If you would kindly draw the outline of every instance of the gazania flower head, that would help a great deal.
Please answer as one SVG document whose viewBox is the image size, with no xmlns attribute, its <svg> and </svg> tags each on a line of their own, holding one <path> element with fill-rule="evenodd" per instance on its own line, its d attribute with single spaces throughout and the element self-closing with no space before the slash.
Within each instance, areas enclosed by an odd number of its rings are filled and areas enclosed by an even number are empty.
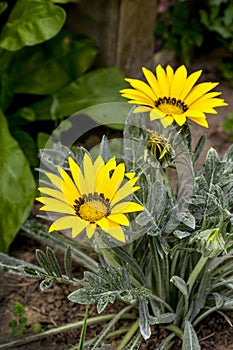
<svg viewBox="0 0 233 350">
<path fill-rule="evenodd" d="M 171 163 L 174 156 L 174 151 L 171 146 L 169 138 L 167 138 L 162 134 L 160 134 L 156 131 L 148 129 L 146 129 L 148 136 L 147 147 L 152 153 L 155 157 L 160 163 L 162 167 L 166 167 L 167 166 Z"/>
<path fill-rule="evenodd" d="M 65 170 L 60 167 L 58 169 L 60 176 L 50 173 L 46 173 L 46 175 L 54 186 L 54 188 L 46 187 L 42 187 L 38 189 L 45 195 L 36 199 L 44 204 L 40 209 L 60 214 L 60 217 L 53 222 L 48 231 L 72 229 L 72 237 L 75 237 L 85 229 L 89 240 L 94 234 L 96 227 L 100 228 L 115 239 L 123 243 L 126 241 L 122 226 L 129 226 L 129 221 L 125 213 L 136 212 L 144 209 L 143 205 L 130 201 L 126 201 L 128 196 L 141 187 L 135 185 L 138 179 L 133 172 L 129 173 L 125 173 L 125 165 L 121 163 L 117 165 L 115 158 L 110 159 L 106 164 L 100 155 L 94 162 L 86 152 L 83 161 L 83 172 L 75 161 L 70 157 L 68 158 L 71 176 Z M 127 180 L 123 181 L 126 176 Z"/>
<path fill-rule="evenodd" d="M 205 127 L 209 127 L 206 118 L 206 113 L 217 114 L 215 107 L 223 106 L 227 105 L 222 98 L 217 98 L 222 92 L 209 92 L 214 89 L 219 83 L 205 82 L 195 85 L 203 70 L 196 71 L 188 76 L 186 67 L 182 65 L 174 72 L 173 68 L 169 65 L 164 70 L 159 64 L 156 68 L 156 76 L 149 70 L 143 67 L 142 69 L 147 83 L 137 79 L 125 79 L 133 87 L 121 90 L 122 96 L 130 99 L 129 103 L 141 105 L 134 110 L 135 113 L 140 112 L 150 112 L 150 120 L 160 119 L 164 127 L 166 127 L 175 121 L 180 126 L 184 124 L 187 118 Z"/>
</svg>

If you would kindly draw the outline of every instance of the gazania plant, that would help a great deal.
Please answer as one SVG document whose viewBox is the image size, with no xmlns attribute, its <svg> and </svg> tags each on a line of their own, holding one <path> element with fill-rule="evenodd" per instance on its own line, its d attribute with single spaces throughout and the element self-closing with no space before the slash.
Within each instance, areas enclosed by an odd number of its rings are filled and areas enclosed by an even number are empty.
<svg viewBox="0 0 233 350">
<path fill-rule="evenodd" d="M 122 147 L 122 152 L 115 153 L 110 141 L 104 136 L 99 147 L 89 150 L 79 147 L 68 147 L 57 142 L 41 152 L 40 187 L 41 196 L 36 199 L 42 204 L 40 208 L 41 217 L 50 221 L 48 226 L 29 219 L 21 228 L 24 232 L 65 253 L 64 267 L 60 266 L 53 250 L 48 247 L 45 253 L 37 248 L 36 255 L 39 266 L 32 265 L 5 255 L 0 254 L 2 270 L 41 279 L 40 288 L 44 290 L 52 286 L 53 282 L 71 284 L 73 289 L 67 300 L 80 304 L 96 304 L 99 317 L 86 316 L 83 322 L 79 320 L 69 324 L 19 339 L 12 339 L 7 345 L 14 346 L 52 334 L 83 326 L 80 336 L 80 342 L 70 349 L 111 349 L 111 337 L 117 336 L 117 350 L 129 350 L 145 348 L 148 339 L 154 344 L 152 349 L 169 349 L 176 343 L 176 348 L 201 350 L 201 342 L 198 331 L 199 324 L 207 317 L 219 314 L 232 326 L 228 311 L 233 309 L 233 252 L 232 248 L 233 220 L 233 146 L 229 148 L 222 159 L 212 147 L 199 169 L 195 166 L 205 144 L 205 136 L 201 137 L 193 149 L 189 123 L 196 123 L 203 127 L 208 127 L 207 114 L 217 114 L 215 108 L 226 105 L 225 101 L 218 97 L 221 93 L 212 91 L 218 83 L 196 83 L 202 71 L 195 72 L 188 76 L 186 68 L 182 66 L 175 70 L 168 65 L 165 69 L 158 65 L 155 76 L 149 69 L 142 68 L 147 82 L 135 79 L 126 79 L 132 87 L 120 91 L 133 106 L 126 118 L 122 139 L 118 140 Z M 93 339 L 85 339 L 85 331 L 88 324 L 106 322 L 101 332 Z M 78 279 L 71 267 L 72 261 L 82 264 L 86 270 L 82 279 Z M 118 300 L 116 312 L 102 314 L 109 304 L 113 304 Z"/>
</svg>

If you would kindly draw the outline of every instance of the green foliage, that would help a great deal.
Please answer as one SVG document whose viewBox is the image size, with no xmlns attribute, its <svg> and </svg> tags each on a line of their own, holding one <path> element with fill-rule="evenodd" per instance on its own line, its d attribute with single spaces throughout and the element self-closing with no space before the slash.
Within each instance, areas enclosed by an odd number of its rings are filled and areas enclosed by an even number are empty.
<svg viewBox="0 0 233 350">
<path fill-rule="evenodd" d="M 155 37 L 161 41 L 160 44 L 163 49 L 174 51 L 177 57 L 183 61 L 187 65 L 189 65 L 192 57 L 192 50 L 196 47 L 200 47 L 203 42 L 203 30 L 204 28 L 201 24 L 197 13 L 191 9 L 189 1 L 185 0 L 186 1 L 173 1 L 169 2 L 169 6 L 167 10 L 158 14 L 157 23 L 155 30 Z"/>
<path fill-rule="evenodd" d="M 230 137 L 230 140 L 233 141 L 233 112 L 229 112 L 231 113 L 228 113 L 227 118 L 223 123 L 223 127 L 224 131 L 228 133 Z"/>
<path fill-rule="evenodd" d="M 56 35 L 61 30 L 66 18 L 66 12 L 61 8 L 48 1 L 42 2 L 39 0 L 17 0 L 17 1 L 11 12 L 8 20 L 2 30 L 0 38 L 0 47 L 10 51 L 17 51 L 27 45 L 30 46 L 46 41 Z"/>
<path fill-rule="evenodd" d="M 220 67 L 223 77 L 229 81 L 233 86 L 233 73 L 232 75 L 233 67 L 232 61 L 233 49 L 233 5 L 231 1 L 225 0 L 209 0 L 208 3 L 207 8 L 200 11 L 200 19 L 202 24 L 206 27 L 209 32 L 214 32 L 218 41 L 219 41 L 221 46 L 225 47 L 226 51 L 228 54 L 226 58 L 222 63 Z"/>
<path fill-rule="evenodd" d="M 22 315 L 24 315 L 26 311 L 25 308 L 20 302 L 16 301 L 15 301 L 13 305 L 13 314 L 17 318 L 9 322 L 9 326 L 11 329 L 12 335 L 15 336 L 19 336 L 25 333 L 27 329 L 28 318 L 27 320 L 27 318 Z M 29 328 L 29 332 L 31 330 L 36 331 L 40 331 L 41 329 L 41 324 L 37 323 L 36 323 Z"/>
<path fill-rule="evenodd" d="M 49 1 L 31 0 L 18 0 L 9 7 L 6 2 L 1 2 L 0 9 L 2 28 L 0 32 L 0 92 L 1 120 L 1 144 L 2 162 L 0 170 L 1 184 L 0 194 L 1 202 L 1 228 L 0 251 L 7 251 L 21 225 L 29 215 L 32 206 L 35 187 L 32 174 L 37 179 L 33 169 L 39 166 L 38 152 L 40 147 L 45 144 L 49 136 L 45 131 L 51 133 L 60 121 L 81 109 L 97 103 L 112 101 L 120 101 L 118 90 L 124 86 L 123 77 L 120 71 L 116 68 L 102 69 L 91 69 L 99 50 L 92 39 L 74 34 L 67 29 L 64 24 L 66 19 L 66 4 L 68 0 Z M 103 115 L 94 118 L 97 122 L 101 122 Z M 59 4 L 63 4 L 62 8 Z"/>
<path fill-rule="evenodd" d="M 0 250 L 6 252 L 8 251 L 9 246 L 13 240 L 23 222 L 25 221 L 29 214 L 33 201 L 34 203 L 35 189 L 35 183 L 27 160 L 18 144 L 12 136 L 9 131 L 6 118 L 0 110 L 0 145 L 1 150 L 0 167 L 0 194 L 1 220 L 0 229 L 1 233 L 0 238 Z"/>
</svg>

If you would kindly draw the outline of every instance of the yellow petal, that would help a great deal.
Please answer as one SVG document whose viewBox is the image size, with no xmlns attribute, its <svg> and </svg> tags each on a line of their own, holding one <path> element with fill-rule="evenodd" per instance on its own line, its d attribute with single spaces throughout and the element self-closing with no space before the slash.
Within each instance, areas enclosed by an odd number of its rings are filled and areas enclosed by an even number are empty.
<svg viewBox="0 0 233 350">
<path fill-rule="evenodd" d="M 95 190 L 95 172 L 93 164 L 91 159 L 86 152 L 84 155 L 83 165 L 84 169 L 84 176 L 87 189 L 88 194 L 89 193 L 93 193 Z"/>
<path fill-rule="evenodd" d="M 125 80 L 130 83 L 131 86 L 137 90 L 141 91 L 142 92 L 148 96 L 152 101 L 156 99 L 156 97 L 153 91 L 149 85 L 142 81 L 137 79 L 130 79 L 126 78 Z"/>
<path fill-rule="evenodd" d="M 162 124 L 164 128 L 165 128 L 172 124 L 174 120 L 173 116 L 164 116 L 164 117 L 160 119 L 160 121 Z"/>
<path fill-rule="evenodd" d="M 208 92 L 214 88 L 219 84 L 217 83 L 212 83 L 204 82 L 206 83 L 201 83 L 197 85 L 193 88 L 185 99 L 185 103 L 188 105 L 190 105 L 196 100 L 203 96 L 204 94 Z"/>
<path fill-rule="evenodd" d="M 73 238 L 75 237 L 83 231 L 87 226 L 88 224 L 89 226 L 89 222 L 85 221 L 78 217 L 76 217 L 80 220 L 79 221 L 76 226 L 73 226 L 72 228 L 72 232 L 71 234 Z"/>
<path fill-rule="evenodd" d="M 187 70 L 185 66 L 183 65 L 176 70 L 174 76 L 171 86 L 170 96 L 174 97 L 178 100 L 182 91 L 187 78 Z"/>
<path fill-rule="evenodd" d="M 186 122 L 186 118 L 185 114 L 179 114 L 181 115 L 173 114 L 174 119 L 176 123 L 180 126 L 184 124 Z"/>
<path fill-rule="evenodd" d="M 44 210 L 52 212 L 62 213 L 67 214 L 74 214 L 75 212 L 75 210 L 70 206 L 66 203 L 56 199 L 47 197 L 39 197 L 41 198 L 36 198 L 38 201 L 46 205 L 42 207 L 41 206 L 40 210 Z"/>
<path fill-rule="evenodd" d="M 167 82 L 168 80 L 169 90 L 169 96 L 171 96 L 171 87 L 173 83 L 174 77 L 174 73 L 173 69 L 169 64 L 166 68 Z"/>
<path fill-rule="evenodd" d="M 121 184 L 124 178 L 125 172 L 125 167 L 124 163 L 120 163 L 116 168 L 113 173 L 106 187 L 105 192 L 106 197 L 111 201 L 111 200 L 113 196 L 116 192 Z"/>
<path fill-rule="evenodd" d="M 50 173 L 45 173 L 46 175 L 50 180 L 58 189 L 62 191 L 62 179 L 58 176 L 54 174 Z"/>
<path fill-rule="evenodd" d="M 62 200 L 60 201 L 65 201 L 65 198 L 63 193 L 59 191 L 52 188 L 46 187 L 41 187 L 37 189 L 42 193 L 46 194 L 57 199 Z"/>
<path fill-rule="evenodd" d="M 94 224 L 89 224 L 86 228 L 86 233 L 88 238 L 91 239 L 94 234 L 96 227 L 96 225 Z"/>
<path fill-rule="evenodd" d="M 184 101 L 197 81 L 199 78 L 202 72 L 202 70 L 198 70 L 200 71 L 197 71 L 188 76 L 182 90 L 180 94 L 180 98 L 183 102 Z"/>
<path fill-rule="evenodd" d="M 144 207 L 141 205 L 137 203 L 133 202 L 122 202 L 117 204 L 111 209 L 111 213 L 124 213 L 135 212 L 144 210 Z"/>
<path fill-rule="evenodd" d="M 115 157 L 113 157 L 104 165 L 100 168 L 96 176 L 96 190 L 98 193 L 102 193 L 105 194 L 105 192 L 107 189 L 107 185 L 108 185 L 110 180 L 109 173 L 111 171 L 115 169 L 116 167 L 116 162 Z M 107 198 L 106 195 L 105 197 Z"/>
<path fill-rule="evenodd" d="M 169 93 L 169 87 L 168 82 L 165 71 L 161 66 L 162 65 L 158 65 L 156 68 L 156 72 L 157 78 L 160 94 L 159 96 L 162 97 L 166 97 L 170 96 Z"/>
<path fill-rule="evenodd" d="M 153 107 L 154 103 L 154 99 L 152 99 L 149 97 L 144 93 L 138 90 L 132 89 L 126 89 L 122 90 L 122 97 L 124 97 L 135 100 L 142 101 L 142 104 L 146 103 L 147 104 L 151 104 Z"/>
<path fill-rule="evenodd" d="M 142 106 L 138 106 L 140 107 L 136 107 L 133 111 L 133 113 L 139 113 L 150 112 L 151 110 L 151 108 L 150 107 Z"/>
<path fill-rule="evenodd" d="M 101 167 L 105 164 L 103 158 L 99 155 L 96 159 L 94 163 L 95 177 L 97 173 Z"/>
<path fill-rule="evenodd" d="M 99 219 L 98 224 L 101 228 L 103 230 L 117 240 L 122 242 L 125 243 L 125 236 L 123 231 L 120 225 L 119 224 L 105 218 L 104 218 L 100 220 Z"/>
<path fill-rule="evenodd" d="M 79 217 L 75 215 L 73 216 L 65 216 L 60 218 L 53 222 L 49 229 L 49 232 L 51 232 L 55 230 L 64 230 L 72 228 L 72 227 L 77 225 Z"/>
<path fill-rule="evenodd" d="M 70 157 L 68 159 L 71 172 L 72 176 L 77 187 L 79 191 L 81 196 L 84 194 L 88 194 L 88 192 L 85 180 L 81 170 L 77 163 Z"/>
<path fill-rule="evenodd" d="M 75 199 L 79 198 L 80 197 L 80 193 L 72 180 L 65 170 L 60 167 L 58 167 L 58 170 L 64 181 L 62 183 L 62 189 L 66 198 L 68 199 L 70 203 L 74 203 Z"/>
<path fill-rule="evenodd" d="M 155 97 L 155 100 L 157 100 L 161 93 L 159 87 L 157 80 L 154 74 L 149 70 L 144 67 L 142 68 L 143 72 L 143 73 L 149 84 L 154 93 Z"/>
<path fill-rule="evenodd" d="M 110 214 L 108 217 L 108 219 L 117 223 L 121 225 L 128 226 L 129 226 L 129 222 L 128 218 L 123 214 L 121 213 L 118 213 L 114 214 Z"/>
<path fill-rule="evenodd" d="M 206 118 L 202 118 L 188 117 L 189 119 L 202 126 L 208 128 L 209 126 L 207 121 Z"/>
<path fill-rule="evenodd" d="M 140 188 L 141 187 L 137 186 L 133 187 L 136 182 L 138 178 L 137 177 L 128 181 L 118 190 L 114 196 L 111 201 L 111 204 L 112 206 L 126 197 L 134 192 Z"/>
</svg>

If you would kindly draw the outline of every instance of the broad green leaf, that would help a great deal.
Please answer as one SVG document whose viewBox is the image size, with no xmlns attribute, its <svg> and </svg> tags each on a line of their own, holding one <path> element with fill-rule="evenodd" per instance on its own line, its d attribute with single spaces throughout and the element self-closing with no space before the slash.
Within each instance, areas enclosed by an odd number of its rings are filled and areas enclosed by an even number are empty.
<svg viewBox="0 0 233 350">
<path fill-rule="evenodd" d="M 3 113 L 0 110 L 0 147 L 1 151 L 0 164 L 0 211 L 1 215 L 0 226 L 0 250 L 6 252 L 16 235 L 20 227 L 27 218 L 31 210 L 34 199 L 35 191 L 35 183 L 27 160 L 16 141 L 11 135 L 9 131 L 6 119 Z"/>
<path fill-rule="evenodd" d="M 61 7 L 54 5 L 51 1 L 31 0 L 17 0 L 17 1 L 11 12 L 8 20 L 2 30 L 0 37 L 0 47 L 10 51 L 16 51 L 25 46 L 32 46 L 45 41 L 55 36 L 61 29 L 64 24 L 66 17 L 65 11 Z"/>
<path fill-rule="evenodd" d="M 14 92 L 19 93 L 25 93 L 43 95 L 52 94 L 64 87 L 76 79 L 84 73 L 91 67 L 92 63 L 96 56 L 97 50 L 95 43 L 92 39 L 85 37 L 81 37 L 81 38 L 67 30 L 62 30 L 57 36 L 42 45 L 38 45 L 35 47 L 26 47 L 14 54 L 9 71 Z"/>
<path fill-rule="evenodd" d="M 4 12 L 6 9 L 8 5 L 7 2 L 1 2 L 0 5 L 0 14 Z"/>
<path fill-rule="evenodd" d="M 39 131 L 37 138 L 37 145 L 38 149 L 42 149 L 45 148 L 46 145 L 51 135 L 46 133 L 40 132 Z"/>
<path fill-rule="evenodd" d="M 0 75 L 0 105 L 3 111 L 7 109 L 9 106 L 13 98 L 14 93 L 10 82 L 9 76 L 4 72 Z"/>
<path fill-rule="evenodd" d="M 182 346 L 182 350 L 201 350 L 201 348 L 195 331 L 192 326 L 192 324 L 188 321 L 186 319 L 185 326 L 183 340 Z"/>
<path fill-rule="evenodd" d="M 120 72 L 118 68 L 112 67 L 114 68 L 105 68 L 97 69 L 84 75 L 64 88 L 56 94 L 60 104 L 61 114 L 62 117 L 69 116 L 87 107 L 108 102 L 125 102 L 119 94 L 119 90 L 125 86 L 125 84 L 122 73 Z M 32 105 L 31 107 L 36 114 L 37 120 L 47 120 L 51 118 L 50 111 L 52 100 L 52 96 Z M 109 120 L 109 124 L 113 124 L 116 121 L 113 113 Z"/>
<path fill-rule="evenodd" d="M 26 157 L 31 167 L 33 168 L 37 167 L 39 162 L 38 155 L 38 150 L 33 138 L 30 134 L 20 129 L 17 128 L 12 130 L 12 135 L 20 145 L 20 146 Z"/>
</svg>

